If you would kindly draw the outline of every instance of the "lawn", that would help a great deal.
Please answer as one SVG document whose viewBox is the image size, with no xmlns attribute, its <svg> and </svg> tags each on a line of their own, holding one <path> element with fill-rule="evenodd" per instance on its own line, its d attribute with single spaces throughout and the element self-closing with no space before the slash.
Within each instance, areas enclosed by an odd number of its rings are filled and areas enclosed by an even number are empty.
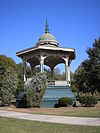
<svg viewBox="0 0 100 133">
<path fill-rule="evenodd" d="M 100 118 L 100 102 L 94 107 L 79 107 L 81 106 L 75 107 L 69 107 L 55 108 L 25 108 L 27 109 L 23 108 L 17 108 L 13 106 L 9 107 L 5 107 L 4 110 L 15 111 L 20 112 L 24 112 L 38 114 L 46 114 L 50 115 L 49 114 L 53 115 L 57 115 L 70 116 L 85 117 L 93 117 Z"/>
<path fill-rule="evenodd" d="M 21 120 L 9 118 L 6 118 L 0 117 L 0 133 L 99 133 L 100 131 L 100 127 L 98 127 L 92 126 L 94 127 L 88 126 L 79 126 L 73 125 L 57 124 L 50 123 L 38 122 L 35 121 Z"/>
<path fill-rule="evenodd" d="M 70 111 L 66 111 L 63 115 L 71 116 L 84 117 L 93 117 L 100 118 L 100 108 L 82 108 L 82 109 L 75 111 L 77 110 Z"/>
</svg>

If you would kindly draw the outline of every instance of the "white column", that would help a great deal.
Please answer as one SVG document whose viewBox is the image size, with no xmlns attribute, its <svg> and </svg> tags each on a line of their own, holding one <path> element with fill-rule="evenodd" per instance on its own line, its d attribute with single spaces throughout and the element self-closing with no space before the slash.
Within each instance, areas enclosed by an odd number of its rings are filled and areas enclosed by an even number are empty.
<svg viewBox="0 0 100 133">
<path fill-rule="evenodd" d="M 67 84 L 68 86 L 68 58 L 66 58 L 65 61 L 65 75 Z"/>
<path fill-rule="evenodd" d="M 70 65 L 68 65 L 68 77 L 69 83 L 71 81 L 70 76 Z"/>
<path fill-rule="evenodd" d="M 42 74 L 44 71 L 44 59 L 41 55 L 40 60 L 40 70 Z"/>
<path fill-rule="evenodd" d="M 54 80 L 54 68 L 51 68 L 51 80 Z"/>
<path fill-rule="evenodd" d="M 25 84 L 26 80 L 26 62 L 23 58 L 23 81 Z"/>
</svg>

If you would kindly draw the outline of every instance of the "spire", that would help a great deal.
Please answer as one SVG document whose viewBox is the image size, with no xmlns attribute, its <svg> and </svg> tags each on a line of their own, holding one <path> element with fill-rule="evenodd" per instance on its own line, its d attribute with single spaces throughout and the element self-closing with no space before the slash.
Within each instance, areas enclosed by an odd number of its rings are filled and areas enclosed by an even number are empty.
<svg viewBox="0 0 100 133">
<path fill-rule="evenodd" d="M 49 27 L 47 19 L 46 20 L 45 31 L 45 33 L 49 33 Z"/>
</svg>

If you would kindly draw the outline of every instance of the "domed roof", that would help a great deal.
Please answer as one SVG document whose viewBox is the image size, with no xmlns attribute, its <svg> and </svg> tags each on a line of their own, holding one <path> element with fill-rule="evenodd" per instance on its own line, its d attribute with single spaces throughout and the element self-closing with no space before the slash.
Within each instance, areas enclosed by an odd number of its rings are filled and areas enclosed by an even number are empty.
<svg viewBox="0 0 100 133">
<path fill-rule="evenodd" d="M 58 47 L 59 43 L 57 42 L 55 37 L 51 34 L 50 35 L 49 30 L 48 26 L 49 26 L 47 23 L 47 19 L 46 21 L 45 32 L 46 33 L 42 35 L 39 39 L 36 45 L 39 46 L 41 45 L 50 46 Z"/>
<path fill-rule="evenodd" d="M 38 41 L 51 40 L 57 41 L 56 40 L 56 39 L 53 35 L 49 33 L 46 33 L 44 34 L 40 37 Z"/>
</svg>

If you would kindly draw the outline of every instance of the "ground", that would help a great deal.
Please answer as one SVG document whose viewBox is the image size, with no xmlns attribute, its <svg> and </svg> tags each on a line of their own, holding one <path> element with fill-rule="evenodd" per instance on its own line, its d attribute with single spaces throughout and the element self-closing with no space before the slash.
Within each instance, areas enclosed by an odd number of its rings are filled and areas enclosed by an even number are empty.
<svg viewBox="0 0 100 133">
<path fill-rule="evenodd" d="M 0 133 L 34 133 L 99 133 L 100 131 L 100 127 L 98 126 L 84 126 L 76 125 L 62 124 L 58 124 L 43 122 L 32 121 L 26 120 L 17 120 L 19 119 L 8 118 L 0 117 Z M 16 108 L 15 106 L 5 107 L 0 107 L 0 110 L 6 110 L 20 112 L 25 112 L 35 114 L 46 114 L 70 116 L 88 117 L 95 117 L 100 118 L 100 102 L 94 107 L 89 107 L 91 108 L 83 107 L 82 107 L 78 104 L 77 103 L 78 107 L 72 107 L 54 108 Z"/>
<path fill-rule="evenodd" d="M 52 123 L 38 122 L 35 121 L 21 120 L 9 118 L 6 118 L 0 117 L 0 133 L 99 133 L 100 131 L 100 127 L 92 126 L 94 127 L 90 126 L 81 126 L 73 125 L 57 124 Z"/>
<path fill-rule="evenodd" d="M 22 112 L 38 114 L 45 114 L 58 115 L 71 116 L 86 117 L 95 117 L 100 118 L 100 102 L 94 107 L 81 107 L 78 103 L 78 107 L 70 107 L 54 108 L 16 108 L 15 106 L 5 107 L 1 107 L 0 109 L 11 111 Z"/>
</svg>

